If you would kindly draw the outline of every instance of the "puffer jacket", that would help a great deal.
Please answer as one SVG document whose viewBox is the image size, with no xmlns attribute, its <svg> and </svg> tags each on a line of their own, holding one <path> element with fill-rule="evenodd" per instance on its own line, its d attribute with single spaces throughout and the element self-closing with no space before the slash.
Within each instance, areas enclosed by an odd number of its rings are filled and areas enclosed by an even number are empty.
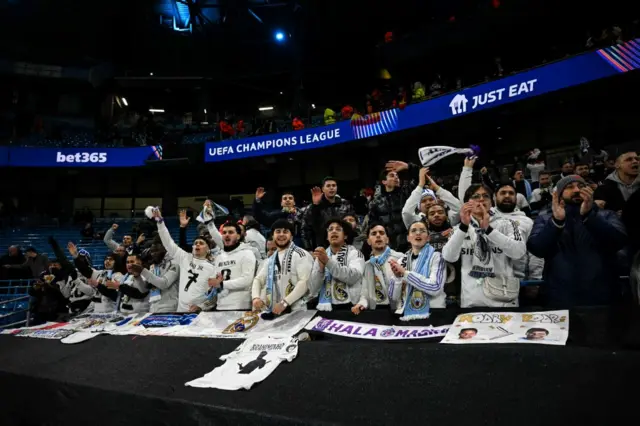
<svg viewBox="0 0 640 426">
<path fill-rule="evenodd" d="M 544 276 L 545 285 L 540 289 L 549 306 L 566 308 L 583 305 L 605 305 L 614 303 L 621 298 L 627 289 L 622 287 L 617 273 L 616 262 L 616 254 L 627 242 L 627 234 L 624 226 L 614 211 L 598 209 L 596 205 L 585 218 L 580 217 L 579 206 L 568 205 L 566 209 L 566 220 L 561 223 L 556 222 L 549 209 L 540 213 L 536 220 L 527 244 L 528 249 L 532 254 L 545 259 Z"/>
<path fill-rule="evenodd" d="M 325 246 L 326 238 L 326 232 L 325 225 L 328 220 L 332 218 L 342 218 L 348 215 L 356 215 L 350 202 L 336 195 L 334 203 L 329 202 L 324 195 L 318 205 L 310 205 L 304 214 L 303 230 L 305 228 L 304 234 L 314 241 L 309 241 L 311 249 L 321 246 Z"/>
<path fill-rule="evenodd" d="M 407 234 L 405 226 L 403 222 L 402 211 L 408 197 L 409 193 L 406 186 L 395 188 L 392 192 L 387 192 L 383 189 L 380 193 L 376 194 L 369 205 L 369 221 L 372 223 L 382 223 L 387 229 L 389 240 L 389 245 L 391 249 L 404 251 L 407 247 Z"/>
</svg>

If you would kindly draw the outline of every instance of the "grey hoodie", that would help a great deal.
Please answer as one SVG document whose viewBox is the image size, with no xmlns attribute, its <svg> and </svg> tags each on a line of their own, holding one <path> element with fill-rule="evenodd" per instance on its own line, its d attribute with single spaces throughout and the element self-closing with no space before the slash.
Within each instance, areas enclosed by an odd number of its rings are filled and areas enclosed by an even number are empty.
<svg viewBox="0 0 640 426">
<path fill-rule="evenodd" d="M 178 298 L 179 264 L 172 262 L 170 255 L 166 255 L 159 265 L 153 265 L 148 269 L 143 269 L 141 275 L 149 285 L 155 288 L 151 290 L 149 300 L 151 313 L 162 313 L 177 312 L 178 308 Z"/>
<path fill-rule="evenodd" d="M 628 185 L 621 181 L 616 171 L 615 171 L 607 176 L 606 180 L 611 180 L 617 183 L 618 188 L 620 191 L 625 201 L 627 201 L 634 192 L 640 188 L 640 175 L 636 177 L 636 179 L 629 185 Z"/>
</svg>

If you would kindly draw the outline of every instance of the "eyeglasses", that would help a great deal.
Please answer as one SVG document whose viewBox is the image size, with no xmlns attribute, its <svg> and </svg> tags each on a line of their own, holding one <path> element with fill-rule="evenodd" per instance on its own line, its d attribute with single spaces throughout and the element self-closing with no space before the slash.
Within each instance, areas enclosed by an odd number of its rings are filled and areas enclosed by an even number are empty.
<svg viewBox="0 0 640 426">
<path fill-rule="evenodd" d="M 491 197 L 488 193 L 476 194 L 478 193 L 474 194 L 470 197 L 472 200 L 491 199 Z"/>
<path fill-rule="evenodd" d="M 412 229 L 408 232 L 411 234 L 417 235 L 418 234 L 425 234 L 428 232 L 427 229 L 419 228 L 416 228 Z"/>
</svg>

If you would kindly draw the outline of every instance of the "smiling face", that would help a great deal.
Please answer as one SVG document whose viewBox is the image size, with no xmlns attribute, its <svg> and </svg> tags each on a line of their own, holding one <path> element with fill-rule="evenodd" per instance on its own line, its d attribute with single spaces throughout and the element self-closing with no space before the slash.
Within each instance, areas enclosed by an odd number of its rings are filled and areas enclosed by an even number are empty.
<svg viewBox="0 0 640 426">
<path fill-rule="evenodd" d="M 284 228 L 274 229 L 273 240 L 278 249 L 286 249 L 290 244 L 293 238 L 292 234 L 289 229 Z"/>
<path fill-rule="evenodd" d="M 139 274 L 138 273 L 133 271 L 131 268 L 132 265 L 142 265 L 142 262 L 140 258 L 136 255 L 131 255 L 127 257 L 126 265 L 127 267 L 127 272 L 134 275 L 134 276 L 138 276 Z"/>
<path fill-rule="evenodd" d="M 387 172 L 386 179 L 382 181 L 382 183 L 386 188 L 390 190 L 394 189 L 399 186 L 400 186 L 400 180 L 398 175 L 396 171 L 392 171 L 388 173 Z"/>
<path fill-rule="evenodd" d="M 224 226 L 222 232 L 222 236 L 223 242 L 225 247 L 233 246 L 239 243 L 241 236 L 237 231 L 235 226 Z"/>
<path fill-rule="evenodd" d="M 389 242 L 389 240 L 385 229 L 383 225 L 378 225 L 371 228 L 369 232 L 367 241 L 372 248 L 374 252 L 381 252 L 385 249 Z"/>
<path fill-rule="evenodd" d="M 323 183 L 322 191 L 325 197 L 329 199 L 333 199 L 336 196 L 337 192 L 337 184 L 335 180 L 328 180 Z"/>
<path fill-rule="evenodd" d="M 408 233 L 408 240 L 412 247 L 412 249 L 421 249 L 427 244 L 428 240 L 428 233 L 426 225 L 422 222 L 414 222 L 410 227 Z"/>
<path fill-rule="evenodd" d="M 346 237 L 345 231 L 340 223 L 334 222 L 335 223 L 330 223 L 327 229 L 327 238 L 331 246 L 336 247 L 342 246 L 345 243 Z"/>
</svg>

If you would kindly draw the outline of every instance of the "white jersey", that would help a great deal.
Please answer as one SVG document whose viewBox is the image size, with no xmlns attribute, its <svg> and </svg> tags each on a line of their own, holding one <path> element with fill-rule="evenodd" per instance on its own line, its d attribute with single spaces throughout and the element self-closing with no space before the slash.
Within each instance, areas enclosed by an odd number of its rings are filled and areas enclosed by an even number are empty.
<svg viewBox="0 0 640 426">
<path fill-rule="evenodd" d="M 274 305 L 284 299 L 291 308 L 292 311 L 299 310 L 306 310 L 306 304 L 302 297 L 307 293 L 308 285 L 313 264 L 313 258 L 304 249 L 297 247 L 291 249 L 279 250 L 277 254 L 277 264 L 274 265 L 276 276 L 276 282 L 274 285 L 273 293 L 277 299 L 272 301 Z M 271 301 L 268 300 L 267 293 L 267 278 L 269 267 L 270 259 L 266 259 L 262 264 L 258 273 L 253 281 L 252 298 L 261 298 L 268 306 Z"/>
<path fill-rule="evenodd" d="M 121 286 L 126 285 L 135 289 L 142 293 L 146 293 L 144 298 L 140 299 L 124 294 L 121 289 L 119 296 L 120 298 L 120 303 L 119 308 L 121 312 L 129 314 L 130 313 L 146 313 L 150 311 L 149 292 L 149 287 L 143 277 L 125 274 L 120 281 Z"/>
<path fill-rule="evenodd" d="M 293 337 L 254 337 L 248 339 L 231 353 L 221 356 L 220 359 L 226 361 L 223 365 L 216 368 L 202 377 L 186 383 L 186 386 L 205 388 L 216 388 L 226 390 L 250 389 L 254 384 L 262 381 L 270 375 L 279 365 L 283 361 L 291 362 L 297 355 L 298 349 L 298 340 Z"/>
<path fill-rule="evenodd" d="M 116 309 L 116 302 L 98 292 L 97 291 L 92 300 L 94 305 L 94 312 L 99 313 L 114 312 Z M 121 273 L 110 270 L 97 270 L 93 269 L 92 272 L 91 279 L 98 281 L 101 284 L 105 284 L 109 280 L 121 281 L 123 275 Z"/>
<path fill-rule="evenodd" d="M 167 252 L 174 262 L 178 264 L 180 268 L 179 281 L 178 312 L 188 312 L 191 306 L 197 306 L 204 310 L 207 298 L 206 295 L 209 289 L 208 282 L 209 278 L 215 277 L 215 266 L 207 259 L 199 259 L 194 257 L 192 253 L 189 253 L 181 249 L 172 239 L 164 222 L 158 222 L 158 233 Z"/>
<path fill-rule="evenodd" d="M 255 256 L 252 251 L 240 246 L 231 251 L 223 251 L 215 258 L 215 275 L 221 274 L 223 279 L 223 288 L 218 297 L 217 310 L 246 310 L 251 309 L 251 289 L 257 266 L 257 261 Z"/>
<path fill-rule="evenodd" d="M 77 313 L 77 306 L 82 306 L 82 301 L 89 301 L 84 303 L 90 304 L 97 290 L 87 284 L 86 278 L 84 277 L 78 272 L 78 276 L 75 280 L 70 275 L 66 280 L 58 281 L 58 284 L 62 295 L 69 300 L 69 307 L 70 313 Z M 88 305 L 84 305 L 83 311 Z"/>
<path fill-rule="evenodd" d="M 474 263 L 474 257 L 475 245 L 471 236 L 476 232 L 474 227 L 470 225 L 467 232 L 462 232 L 457 224 L 452 235 L 442 250 L 442 258 L 451 264 L 461 258 L 461 307 L 465 308 L 478 306 L 487 307 L 518 307 L 518 298 L 510 302 L 499 302 L 486 297 L 480 280 L 469 275 Z M 493 230 L 486 236 L 488 241 L 495 275 L 499 277 L 514 277 L 513 261 L 522 257 L 526 254 L 526 237 L 525 232 L 516 222 L 497 215 L 492 208 L 490 226 Z"/>
</svg>

